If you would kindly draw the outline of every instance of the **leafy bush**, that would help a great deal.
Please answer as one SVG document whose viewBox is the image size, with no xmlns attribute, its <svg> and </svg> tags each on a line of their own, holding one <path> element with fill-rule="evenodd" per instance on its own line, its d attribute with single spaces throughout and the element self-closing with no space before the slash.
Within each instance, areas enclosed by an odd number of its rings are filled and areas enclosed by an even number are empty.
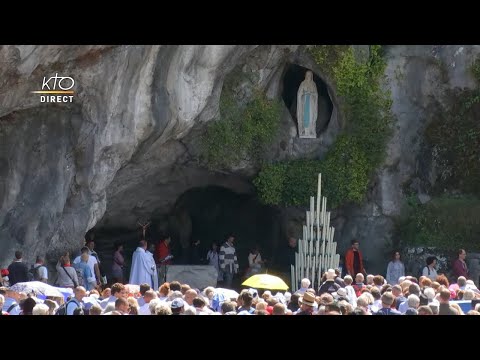
<svg viewBox="0 0 480 360">
<path fill-rule="evenodd" d="M 433 190 L 438 193 L 455 190 L 480 196 L 480 139 L 480 123 L 478 115 L 480 111 L 480 89 L 454 89 L 447 92 L 445 96 L 446 107 L 439 107 L 434 111 L 429 125 L 426 130 L 426 141 L 433 148 L 436 159 L 442 173 Z M 476 59 L 471 68 L 472 73 L 480 82 L 480 60 Z"/>
<path fill-rule="evenodd" d="M 415 198 L 410 198 L 406 210 L 406 216 L 398 223 L 398 229 L 402 245 L 435 247 L 444 250 L 457 250 L 464 247 L 467 250 L 477 250 L 480 244 L 480 204 L 480 199 L 472 197 L 461 197 L 444 196 L 433 199 L 425 205 L 420 204 Z"/>
<path fill-rule="evenodd" d="M 280 103 L 266 98 L 261 92 L 256 91 L 251 101 L 243 107 L 238 104 L 230 93 L 223 92 L 220 103 L 220 118 L 210 123 L 202 140 L 202 156 L 210 168 L 229 168 L 237 165 L 243 161 L 248 160 L 259 162 L 266 148 L 275 138 L 278 131 L 280 118 Z"/>
</svg>

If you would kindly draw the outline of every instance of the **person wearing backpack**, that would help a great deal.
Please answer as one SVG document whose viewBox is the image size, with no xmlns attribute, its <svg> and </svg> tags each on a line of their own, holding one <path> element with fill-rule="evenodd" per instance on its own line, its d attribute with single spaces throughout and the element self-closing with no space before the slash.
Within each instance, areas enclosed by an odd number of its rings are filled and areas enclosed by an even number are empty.
<svg viewBox="0 0 480 360">
<path fill-rule="evenodd" d="M 5 311 L 2 310 L 4 303 L 5 300 L 3 295 L 0 294 L 0 315 L 9 315 L 9 313 Z"/>
<path fill-rule="evenodd" d="M 85 287 L 89 291 L 95 289 L 96 285 L 96 280 L 91 271 L 91 269 L 88 263 L 89 257 L 88 253 L 82 253 L 80 262 L 73 265 L 77 273 L 78 285 Z"/>
<path fill-rule="evenodd" d="M 90 249 L 86 246 L 84 246 L 81 250 L 81 254 L 74 259 L 73 264 L 77 264 L 81 262 L 81 255 L 85 253 L 89 255 L 87 264 L 90 268 L 92 275 L 93 278 L 95 278 L 95 283 L 100 286 L 100 279 L 101 281 L 100 273 L 98 265 L 98 262 L 95 256 L 90 255 Z"/>
<path fill-rule="evenodd" d="M 245 277 L 248 278 L 253 275 L 260 273 L 262 271 L 262 267 L 265 262 L 262 258 L 259 250 L 259 246 L 255 245 L 253 249 L 250 252 L 248 256 L 248 260 L 249 266 L 247 270 L 246 269 Z"/>
<path fill-rule="evenodd" d="M 68 301 L 64 304 L 59 307 L 57 311 L 56 315 L 74 315 L 75 310 L 79 308 L 83 308 L 82 300 L 86 295 L 86 291 L 84 287 L 80 286 L 79 286 L 75 288 L 74 293 L 74 297 L 73 297 Z"/>
<path fill-rule="evenodd" d="M 9 289 L 6 289 L 5 298 L 2 309 L 1 310 L 8 313 L 10 315 L 19 315 L 21 311 L 19 304 L 19 297 L 20 295 L 16 292 Z"/>
<path fill-rule="evenodd" d="M 29 277 L 31 280 L 29 281 L 40 281 L 46 283 L 48 282 L 48 272 L 47 268 L 44 264 L 44 263 L 43 259 L 39 256 L 37 256 L 36 261 L 36 262 L 32 267 L 29 272 Z"/>
<path fill-rule="evenodd" d="M 437 262 L 437 258 L 434 256 L 428 256 L 426 260 L 426 266 L 423 268 L 422 275 L 427 277 L 431 279 L 432 281 L 436 281 L 437 276 L 438 276 L 437 272 L 435 268 Z"/>
<path fill-rule="evenodd" d="M 88 254 L 93 257 L 94 257 L 97 263 L 96 269 L 94 269 L 94 274 L 96 275 L 96 279 L 99 284 L 103 284 L 103 285 L 107 284 L 107 282 L 105 270 L 103 265 L 100 260 L 98 253 L 94 251 L 95 245 L 94 239 L 95 237 L 94 233 L 90 233 L 88 238 L 86 241 L 85 245 L 89 250 Z"/>
</svg>

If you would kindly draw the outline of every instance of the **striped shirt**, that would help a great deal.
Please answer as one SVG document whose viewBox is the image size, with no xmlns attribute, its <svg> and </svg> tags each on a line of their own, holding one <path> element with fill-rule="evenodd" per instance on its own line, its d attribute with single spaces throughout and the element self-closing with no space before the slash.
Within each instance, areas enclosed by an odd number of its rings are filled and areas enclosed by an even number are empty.
<svg viewBox="0 0 480 360">
<path fill-rule="evenodd" d="M 219 264 L 222 271 L 233 273 L 237 273 L 239 269 L 238 260 L 237 261 L 236 251 L 234 247 L 225 242 L 220 248 L 219 259 Z"/>
</svg>

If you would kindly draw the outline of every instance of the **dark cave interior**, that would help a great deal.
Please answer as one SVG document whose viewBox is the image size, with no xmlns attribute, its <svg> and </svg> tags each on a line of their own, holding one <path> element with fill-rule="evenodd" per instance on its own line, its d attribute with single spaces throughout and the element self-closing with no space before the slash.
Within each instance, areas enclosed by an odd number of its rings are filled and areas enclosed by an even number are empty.
<svg viewBox="0 0 480 360">
<path fill-rule="evenodd" d="M 254 245 L 258 245 L 264 259 L 271 259 L 279 242 L 283 237 L 281 217 L 277 209 L 263 205 L 251 194 L 239 194 L 227 188 L 218 186 L 208 186 L 192 188 L 182 194 L 177 200 L 171 212 L 166 215 L 153 215 L 145 237 L 149 243 L 156 243 L 166 234 L 171 235 L 171 251 L 175 257 L 174 264 L 190 264 L 189 247 L 193 240 L 200 240 L 200 248 L 205 257 L 213 242 L 220 245 L 226 240 L 226 236 L 230 233 L 234 234 L 238 259 L 241 269 L 245 269 L 248 265 L 247 257 L 250 250 Z M 89 233 L 94 233 L 97 250 L 103 260 L 107 275 L 111 266 L 115 242 L 124 243 L 124 253 L 127 264 L 127 268 L 131 260 L 131 256 L 142 236 L 142 231 L 139 225 L 138 230 L 134 231 L 121 228 L 93 228 Z"/>
</svg>

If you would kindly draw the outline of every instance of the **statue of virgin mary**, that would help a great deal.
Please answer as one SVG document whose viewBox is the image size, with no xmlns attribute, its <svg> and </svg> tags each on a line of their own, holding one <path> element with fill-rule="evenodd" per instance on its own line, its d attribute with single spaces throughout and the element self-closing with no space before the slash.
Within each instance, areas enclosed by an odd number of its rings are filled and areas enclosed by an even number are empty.
<svg viewBox="0 0 480 360">
<path fill-rule="evenodd" d="M 318 110 L 318 94 L 315 82 L 313 80 L 313 74 L 310 70 L 306 72 L 305 79 L 300 85 L 297 95 L 297 116 L 299 135 L 300 138 L 316 138 L 316 125 Z"/>
</svg>

